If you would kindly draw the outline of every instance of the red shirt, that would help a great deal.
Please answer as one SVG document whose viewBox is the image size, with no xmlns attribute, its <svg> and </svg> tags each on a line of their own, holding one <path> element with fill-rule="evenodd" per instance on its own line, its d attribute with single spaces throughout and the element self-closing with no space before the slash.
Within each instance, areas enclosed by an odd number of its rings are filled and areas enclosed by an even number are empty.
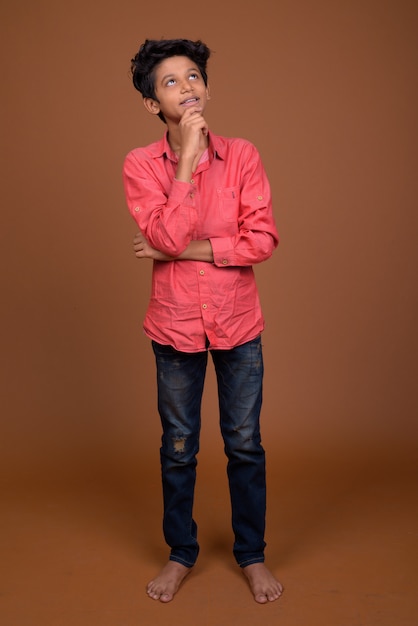
<svg viewBox="0 0 418 626">
<path fill-rule="evenodd" d="M 177 157 L 171 149 L 166 136 L 147 147 L 135 149 L 128 154 L 124 162 L 123 175 L 128 207 L 143 234 L 154 248 L 174 257 L 183 252 L 191 240 L 210 240 L 214 258 L 214 263 L 187 260 L 171 261 L 154 261 L 151 296 L 144 322 L 145 333 L 152 339 L 185 352 L 196 352 L 206 350 L 208 338 L 210 349 L 229 349 L 255 338 L 265 328 L 252 265 L 268 259 L 278 243 L 278 235 L 273 216 L 269 183 L 256 148 L 246 140 L 220 137 L 210 133 L 208 150 L 202 158 L 189 184 L 175 179 Z"/>
</svg>

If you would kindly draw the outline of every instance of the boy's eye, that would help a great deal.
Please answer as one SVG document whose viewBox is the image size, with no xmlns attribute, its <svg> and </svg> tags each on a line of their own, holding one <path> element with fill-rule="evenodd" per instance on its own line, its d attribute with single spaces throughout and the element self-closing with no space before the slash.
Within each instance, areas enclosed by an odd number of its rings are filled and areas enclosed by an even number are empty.
<svg viewBox="0 0 418 626">
<path fill-rule="evenodd" d="M 190 74 L 189 75 L 189 80 L 198 80 L 200 77 L 199 73 L 193 72 Z M 167 79 L 166 84 L 167 87 L 172 86 L 176 84 L 176 79 L 172 78 L 171 79 Z"/>
</svg>

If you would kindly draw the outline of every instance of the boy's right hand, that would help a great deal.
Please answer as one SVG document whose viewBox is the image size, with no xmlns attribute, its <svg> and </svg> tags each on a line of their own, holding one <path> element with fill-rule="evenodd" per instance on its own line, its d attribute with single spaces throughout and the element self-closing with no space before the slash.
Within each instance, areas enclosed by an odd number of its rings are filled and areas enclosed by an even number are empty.
<svg viewBox="0 0 418 626">
<path fill-rule="evenodd" d="M 194 172 L 198 164 L 200 157 L 207 145 L 208 124 L 202 114 L 202 107 L 194 106 L 186 109 L 179 123 L 180 138 L 181 146 L 180 144 L 179 160 L 176 172 L 176 179 L 181 181 L 190 182 Z"/>
<path fill-rule="evenodd" d="M 202 107 L 194 106 L 185 110 L 185 111 L 179 123 L 179 127 L 181 139 L 180 157 L 195 159 L 201 149 L 203 144 L 202 139 L 206 137 L 208 133 L 208 125 L 202 114 Z"/>
</svg>

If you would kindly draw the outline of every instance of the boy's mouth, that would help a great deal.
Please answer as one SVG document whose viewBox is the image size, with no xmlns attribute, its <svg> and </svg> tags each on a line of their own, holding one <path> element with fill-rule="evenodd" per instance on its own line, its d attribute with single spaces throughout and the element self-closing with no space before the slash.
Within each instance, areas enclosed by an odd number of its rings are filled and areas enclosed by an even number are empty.
<svg viewBox="0 0 418 626">
<path fill-rule="evenodd" d="M 195 97 L 191 97 L 181 102 L 181 105 L 185 106 L 197 104 L 199 100 L 199 98 Z"/>
</svg>

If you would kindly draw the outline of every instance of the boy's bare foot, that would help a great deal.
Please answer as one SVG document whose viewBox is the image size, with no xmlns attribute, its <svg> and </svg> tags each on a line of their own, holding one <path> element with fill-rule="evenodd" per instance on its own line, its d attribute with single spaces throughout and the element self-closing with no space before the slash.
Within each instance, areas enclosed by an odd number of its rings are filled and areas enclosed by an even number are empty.
<svg viewBox="0 0 418 626">
<path fill-rule="evenodd" d="M 171 601 L 178 590 L 183 580 L 191 570 L 178 562 L 170 560 L 161 571 L 157 577 L 148 584 L 147 589 L 147 593 L 152 599 L 167 603 Z"/>
<path fill-rule="evenodd" d="M 247 578 L 256 602 L 261 603 L 273 602 L 279 598 L 283 592 L 283 588 L 280 582 L 276 580 L 272 573 L 267 568 L 263 563 L 255 563 L 242 568 Z"/>
</svg>

